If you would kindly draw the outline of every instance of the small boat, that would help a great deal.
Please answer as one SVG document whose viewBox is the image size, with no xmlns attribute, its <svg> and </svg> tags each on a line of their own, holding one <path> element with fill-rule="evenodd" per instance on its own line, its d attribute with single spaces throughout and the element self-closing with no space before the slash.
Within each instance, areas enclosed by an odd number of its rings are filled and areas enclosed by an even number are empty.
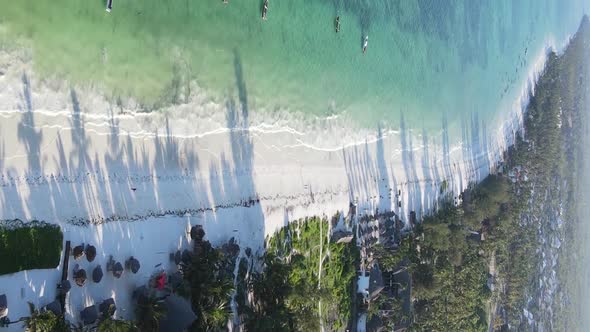
<svg viewBox="0 0 590 332">
<path fill-rule="evenodd" d="M 112 8 L 112 6 L 113 0 L 107 0 L 107 4 L 106 9 L 107 12 L 111 12 Z"/>
<path fill-rule="evenodd" d="M 262 14 L 262 19 L 265 20 L 267 19 L 268 4 L 268 0 L 265 0 L 263 5 Z"/>
<path fill-rule="evenodd" d="M 340 18 L 338 15 L 335 20 L 335 29 L 337 33 L 340 31 Z"/>
<path fill-rule="evenodd" d="M 368 35 L 367 35 L 364 40 L 363 47 L 363 54 L 365 54 L 368 46 Z"/>
</svg>

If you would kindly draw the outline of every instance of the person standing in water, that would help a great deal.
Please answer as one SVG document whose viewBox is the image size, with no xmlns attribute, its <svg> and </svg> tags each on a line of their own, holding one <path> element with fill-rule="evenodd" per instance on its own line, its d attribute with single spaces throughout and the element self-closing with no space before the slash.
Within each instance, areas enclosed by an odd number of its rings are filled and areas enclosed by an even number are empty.
<svg viewBox="0 0 590 332">
<path fill-rule="evenodd" d="M 335 23 L 336 29 L 335 27 L 337 34 L 340 30 L 340 18 L 341 17 L 337 16 L 335 22 Z"/>
<path fill-rule="evenodd" d="M 363 54 L 365 54 L 368 46 L 368 35 L 366 36 L 365 37 L 363 45 Z"/>
<path fill-rule="evenodd" d="M 262 15 L 262 19 L 265 20 L 267 19 L 268 4 L 268 0 L 265 0 L 263 6 Z"/>
</svg>

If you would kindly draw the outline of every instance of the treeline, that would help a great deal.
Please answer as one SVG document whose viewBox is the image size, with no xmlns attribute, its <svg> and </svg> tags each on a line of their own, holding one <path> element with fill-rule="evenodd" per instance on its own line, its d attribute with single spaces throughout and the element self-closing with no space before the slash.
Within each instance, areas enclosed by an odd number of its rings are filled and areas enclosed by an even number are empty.
<svg viewBox="0 0 590 332">
<path fill-rule="evenodd" d="M 446 205 L 433 216 L 425 217 L 415 230 L 413 242 L 418 251 L 418 255 L 410 255 L 413 285 L 412 296 L 414 300 L 413 323 L 409 330 L 420 331 L 482 331 L 487 329 L 487 305 L 492 292 L 488 287 L 488 262 L 491 254 L 487 249 L 489 237 L 500 224 L 509 223 L 504 219 L 509 199 L 509 185 L 505 178 L 490 176 L 482 183 L 463 193 L 463 206 Z"/>
<path fill-rule="evenodd" d="M 562 219 L 566 221 L 563 232 L 564 241 L 560 251 L 560 261 L 558 266 L 557 275 L 561 284 L 561 291 L 557 302 L 563 304 L 554 307 L 556 330 L 571 331 L 582 331 L 586 329 L 587 322 L 585 309 L 586 305 L 585 294 L 587 294 L 586 265 L 580 263 L 588 260 L 588 229 L 585 219 L 581 218 L 587 211 L 584 205 L 584 201 L 588 196 L 587 182 L 584 178 L 588 171 L 587 153 L 588 135 L 588 108 L 590 104 L 589 92 L 590 84 L 590 24 L 585 16 L 577 34 L 571 41 L 566 52 L 560 57 L 560 65 L 562 72 L 559 77 L 562 102 L 563 118 L 566 119 L 562 127 L 562 133 L 564 138 L 561 173 L 564 182 L 568 184 L 567 190 L 561 193 L 561 199 L 564 203 Z"/>
<path fill-rule="evenodd" d="M 588 106 L 589 34 L 588 18 L 584 17 L 580 28 L 563 55 L 550 54 L 545 70 L 537 84 L 524 118 L 524 130 L 508 153 L 503 177 L 490 176 L 485 181 L 464 193 L 462 206 L 456 207 L 448 206 L 432 217 L 427 217 L 414 233 L 418 241 L 409 241 L 419 248 L 419 255 L 412 254 L 412 250 L 405 250 L 404 255 L 412 259 L 414 311 L 412 330 L 441 330 L 482 331 L 487 329 L 487 317 L 495 317 L 494 330 L 522 327 L 522 310 L 535 282 L 540 260 L 536 252 L 539 245 L 538 220 L 549 206 L 558 209 L 561 203 L 575 202 L 576 168 L 581 158 L 581 121 Z M 492 294 L 486 283 L 492 257 L 496 274 L 494 301 L 488 302 Z M 505 176 L 514 167 L 527 175 L 525 180 L 520 173 L 512 184 Z M 576 227 L 566 224 L 566 237 L 572 237 Z M 560 184 L 565 179 L 568 185 L 566 194 L 559 192 Z M 485 235 L 485 239 L 478 238 L 474 232 Z M 499 308 L 487 307 L 495 302 Z"/>
</svg>

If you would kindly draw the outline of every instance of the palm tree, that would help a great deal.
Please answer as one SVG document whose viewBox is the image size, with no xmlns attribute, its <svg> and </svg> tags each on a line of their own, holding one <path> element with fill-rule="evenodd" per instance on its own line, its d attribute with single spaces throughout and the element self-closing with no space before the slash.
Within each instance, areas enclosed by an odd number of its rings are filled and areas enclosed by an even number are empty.
<svg viewBox="0 0 590 332">
<path fill-rule="evenodd" d="M 153 296 L 147 296 L 141 295 L 137 300 L 135 311 L 137 322 L 137 327 L 140 331 L 151 332 L 158 331 L 160 320 L 164 318 L 167 313 L 167 309 L 163 301 Z"/>
<path fill-rule="evenodd" d="M 206 309 L 201 312 L 202 314 L 201 320 L 207 330 L 217 330 L 217 328 L 221 327 L 226 325 L 228 321 L 231 314 L 227 301 L 220 301 L 217 303 L 212 303 L 207 306 Z"/>
<path fill-rule="evenodd" d="M 132 321 L 128 321 L 119 319 L 114 319 L 109 317 L 99 322 L 97 326 L 97 332 L 132 332 L 139 331 L 135 325 Z"/>
<path fill-rule="evenodd" d="M 225 327 L 231 315 L 231 310 L 229 301 L 233 290 L 233 281 L 227 274 L 219 274 L 214 281 L 199 285 L 199 297 L 195 300 L 193 297 L 193 309 L 198 318 L 196 323 L 199 327 L 198 330 L 207 331 L 216 331 Z"/>
<path fill-rule="evenodd" d="M 25 331 L 30 332 L 69 332 L 70 328 L 69 323 L 65 320 L 63 316 L 56 316 L 53 312 L 49 311 L 40 311 L 36 309 L 34 304 L 28 301 L 30 316 L 21 319 L 24 323 Z"/>
</svg>

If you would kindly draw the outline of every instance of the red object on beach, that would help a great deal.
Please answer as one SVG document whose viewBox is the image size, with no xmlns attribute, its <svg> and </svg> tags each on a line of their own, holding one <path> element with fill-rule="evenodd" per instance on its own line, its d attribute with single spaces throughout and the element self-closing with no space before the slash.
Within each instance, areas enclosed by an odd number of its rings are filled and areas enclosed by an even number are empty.
<svg viewBox="0 0 590 332">
<path fill-rule="evenodd" d="M 164 289 L 166 281 L 166 273 L 162 273 L 158 278 L 157 276 L 156 283 L 156 288 L 160 290 Z"/>
</svg>

